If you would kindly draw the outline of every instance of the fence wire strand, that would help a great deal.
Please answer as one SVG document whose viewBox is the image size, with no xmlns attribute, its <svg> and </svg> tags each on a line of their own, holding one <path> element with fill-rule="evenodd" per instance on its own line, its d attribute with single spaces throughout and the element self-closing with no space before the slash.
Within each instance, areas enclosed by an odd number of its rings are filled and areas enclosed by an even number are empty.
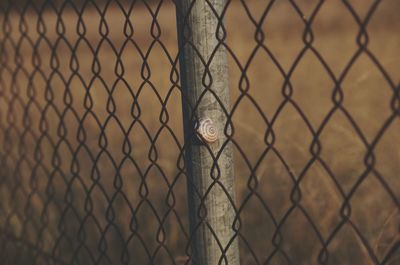
<svg viewBox="0 0 400 265">
<path fill-rule="evenodd" d="M 63 0 L 57 1 L 17 0 L 0 3 L 0 256 L 4 264 L 195 264 L 191 247 L 201 226 L 205 225 L 211 232 L 221 252 L 219 264 L 228 264 L 228 252 L 239 241 L 240 264 L 397 264 L 400 260 L 400 182 L 398 176 L 399 153 L 400 77 L 397 70 L 400 39 L 396 35 L 400 22 L 395 18 L 400 6 L 394 1 L 263 1 L 227 0 L 222 12 L 215 9 L 211 0 L 205 2 L 219 22 L 215 35 L 219 44 L 208 58 L 202 58 L 198 45 L 190 42 L 192 34 L 188 20 L 193 6 L 184 12 L 175 1 Z M 203 63 L 202 83 L 203 91 L 195 105 L 191 105 L 192 120 L 196 122 L 201 101 L 211 94 L 226 117 L 222 132 L 227 140 L 218 152 L 208 151 L 213 160 L 208 189 L 203 193 L 191 182 L 184 156 L 189 144 L 184 142 L 182 105 L 191 102 L 182 91 L 179 61 L 184 44 L 190 46 Z M 210 224 L 205 206 L 210 194 L 216 189 L 226 194 L 235 212 L 232 239 L 224 243 Z M 228 57 L 231 107 L 226 107 L 213 89 L 212 62 L 219 49 L 224 49 Z M 219 159 L 224 150 L 233 147 L 237 198 L 232 198 L 221 178 Z M 200 201 L 199 209 L 187 209 L 187 192 L 194 192 Z M 189 225 L 189 211 L 194 211 L 201 221 Z M 184 26 L 176 27 L 176 12 L 183 18 Z M 185 38 L 178 46 L 177 27 Z"/>
</svg>

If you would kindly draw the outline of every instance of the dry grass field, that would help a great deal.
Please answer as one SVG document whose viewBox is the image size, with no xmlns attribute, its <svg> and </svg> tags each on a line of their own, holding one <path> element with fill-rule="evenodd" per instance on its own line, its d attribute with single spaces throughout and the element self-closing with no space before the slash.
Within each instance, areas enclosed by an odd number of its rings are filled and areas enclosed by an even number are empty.
<svg viewBox="0 0 400 265">
<path fill-rule="evenodd" d="M 0 254 L 4 264 L 184 264 L 188 253 L 188 230 L 185 171 L 182 165 L 183 132 L 180 88 L 176 76 L 178 54 L 174 5 L 167 1 L 159 5 L 135 4 L 129 15 L 130 25 L 126 24 L 126 16 L 116 4 L 110 4 L 102 16 L 90 2 L 80 16 L 69 4 L 57 14 L 50 8 L 39 11 L 27 10 L 22 16 L 15 11 L 0 14 Z M 265 264 L 394 265 L 400 262 L 399 238 L 400 216 L 399 208 L 400 190 L 400 119 L 393 109 L 399 106 L 400 20 L 398 15 L 400 4 L 395 0 L 380 1 L 367 26 L 368 44 L 362 53 L 356 41 L 360 28 L 350 11 L 342 1 L 326 0 L 312 21 L 313 42 L 307 50 L 302 39 L 305 31 L 304 22 L 289 1 L 276 1 L 263 20 L 267 1 L 254 0 L 230 3 L 224 18 L 229 50 L 229 77 L 233 114 L 235 152 L 237 206 L 240 210 L 241 265 Z M 362 21 L 375 1 L 348 1 Z M 296 1 L 307 21 L 319 1 Z M 263 43 L 278 62 L 281 70 L 255 39 L 257 27 L 257 22 L 265 37 Z M 328 260 L 323 263 L 324 250 L 321 241 L 327 242 Z M 381 72 L 367 52 L 378 60 L 385 73 Z M 349 206 L 352 210 L 347 222 L 342 215 Z M 321 151 L 316 155 L 316 134 Z M 334 103 L 341 95 L 343 99 L 339 107 Z M 326 62 L 326 70 L 314 51 Z M 391 258 L 382 263 L 392 248 Z M 343 204 L 348 194 L 352 194 L 347 204 Z M 249 89 L 245 95 L 241 91 L 246 85 Z M 274 234 L 279 223 L 279 235 Z M 345 69 L 355 59 L 350 69 Z"/>
</svg>

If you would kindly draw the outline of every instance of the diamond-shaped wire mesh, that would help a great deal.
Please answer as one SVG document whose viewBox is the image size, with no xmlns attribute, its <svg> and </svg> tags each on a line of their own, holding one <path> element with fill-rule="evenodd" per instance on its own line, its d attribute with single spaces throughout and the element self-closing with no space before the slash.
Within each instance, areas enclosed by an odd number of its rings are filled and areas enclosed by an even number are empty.
<svg viewBox="0 0 400 265">
<path fill-rule="evenodd" d="M 195 230 L 189 228 L 187 197 L 188 172 L 184 157 L 187 146 L 184 142 L 181 83 L 175 1 L 15 0 L 0 2 L 0 257 L 3 264 L 194 264 L 191 247 Z M 260 264 L 379 264 L 392 265 L 400 263 L 400 144 L 400 74 L 398 70 L 400 61 L 400 2 L 396 0 L 341 1 L 325 0 L 280 0 L 274 1 L 228 0 L 217 17 L 223 30 L 220 44 L 228 55 L 230 107 L 226 106 L 227 118 L 232 130 L 226 136 L 234 154 L 235 186 L 235 240 L 239 241 L 241 265 Z M 226 264 L 222 251 L 220 264 Z M 200 222 L 207 223 L 206 213 Z M 209 9 L 215 0 L 208 0 Z"/>
</svg>

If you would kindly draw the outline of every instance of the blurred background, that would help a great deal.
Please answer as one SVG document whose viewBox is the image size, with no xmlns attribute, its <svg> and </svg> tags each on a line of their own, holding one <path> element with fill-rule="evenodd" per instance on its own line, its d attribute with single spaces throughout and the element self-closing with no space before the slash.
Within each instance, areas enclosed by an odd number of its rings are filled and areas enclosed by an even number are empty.
<svg viewBox="0 0 400 265">
<path fill-rule="evenodd" d="M 183 158 L 183 132 L 174 1 L 38 1 L 15 0 L 0 2 L 0 258 L 6 264 L 185 264 L 190 256 L 186 192 L 186 174 Z M 223 21 L 227 34 L 229 77 L 233 115 L 237 207 L 241 224 L 239 235 L 241 264 L 333 264 L 380 264 L 392 265 L 400 263 L 400 215 L 399 211 L 400 183 L 399 105 L 400 21 L 400 2 L 395 0 L 263 1 L 228 1 Z M 262 31 L 263 41 L 256 39 Z"/>
</svg>

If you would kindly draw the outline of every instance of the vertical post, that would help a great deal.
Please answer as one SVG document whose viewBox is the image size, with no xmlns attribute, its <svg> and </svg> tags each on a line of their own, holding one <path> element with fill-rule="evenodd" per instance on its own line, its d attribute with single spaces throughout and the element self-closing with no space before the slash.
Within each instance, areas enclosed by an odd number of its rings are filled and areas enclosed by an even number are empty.
<svg viewBox="0 0 400 265">
<path fill-rule="evenodd" d="M 229 95 L 227 57 L 225 48 L 220 44 L 224 35 L 221 21 L 221 17 L 225 4 L 225 0 L 176 0 L 179 44 L 184 126 L 185 134 L 185 156 L 188 173 L 188 198 L 191 235 L 192 265 L 239 265 L 238 241 L 234 230 L 235 212 L 234 204 L 235 198 L 233 156 L 232 146 L 227 140 L 225 130 L 227 123 L 227 113 L 230 109 L 230 99 Z M 199 140 L 194 123 L 205 119 L 211 120 L 218 134 L 216 141 L 207 143 Z"/>
</svg>

